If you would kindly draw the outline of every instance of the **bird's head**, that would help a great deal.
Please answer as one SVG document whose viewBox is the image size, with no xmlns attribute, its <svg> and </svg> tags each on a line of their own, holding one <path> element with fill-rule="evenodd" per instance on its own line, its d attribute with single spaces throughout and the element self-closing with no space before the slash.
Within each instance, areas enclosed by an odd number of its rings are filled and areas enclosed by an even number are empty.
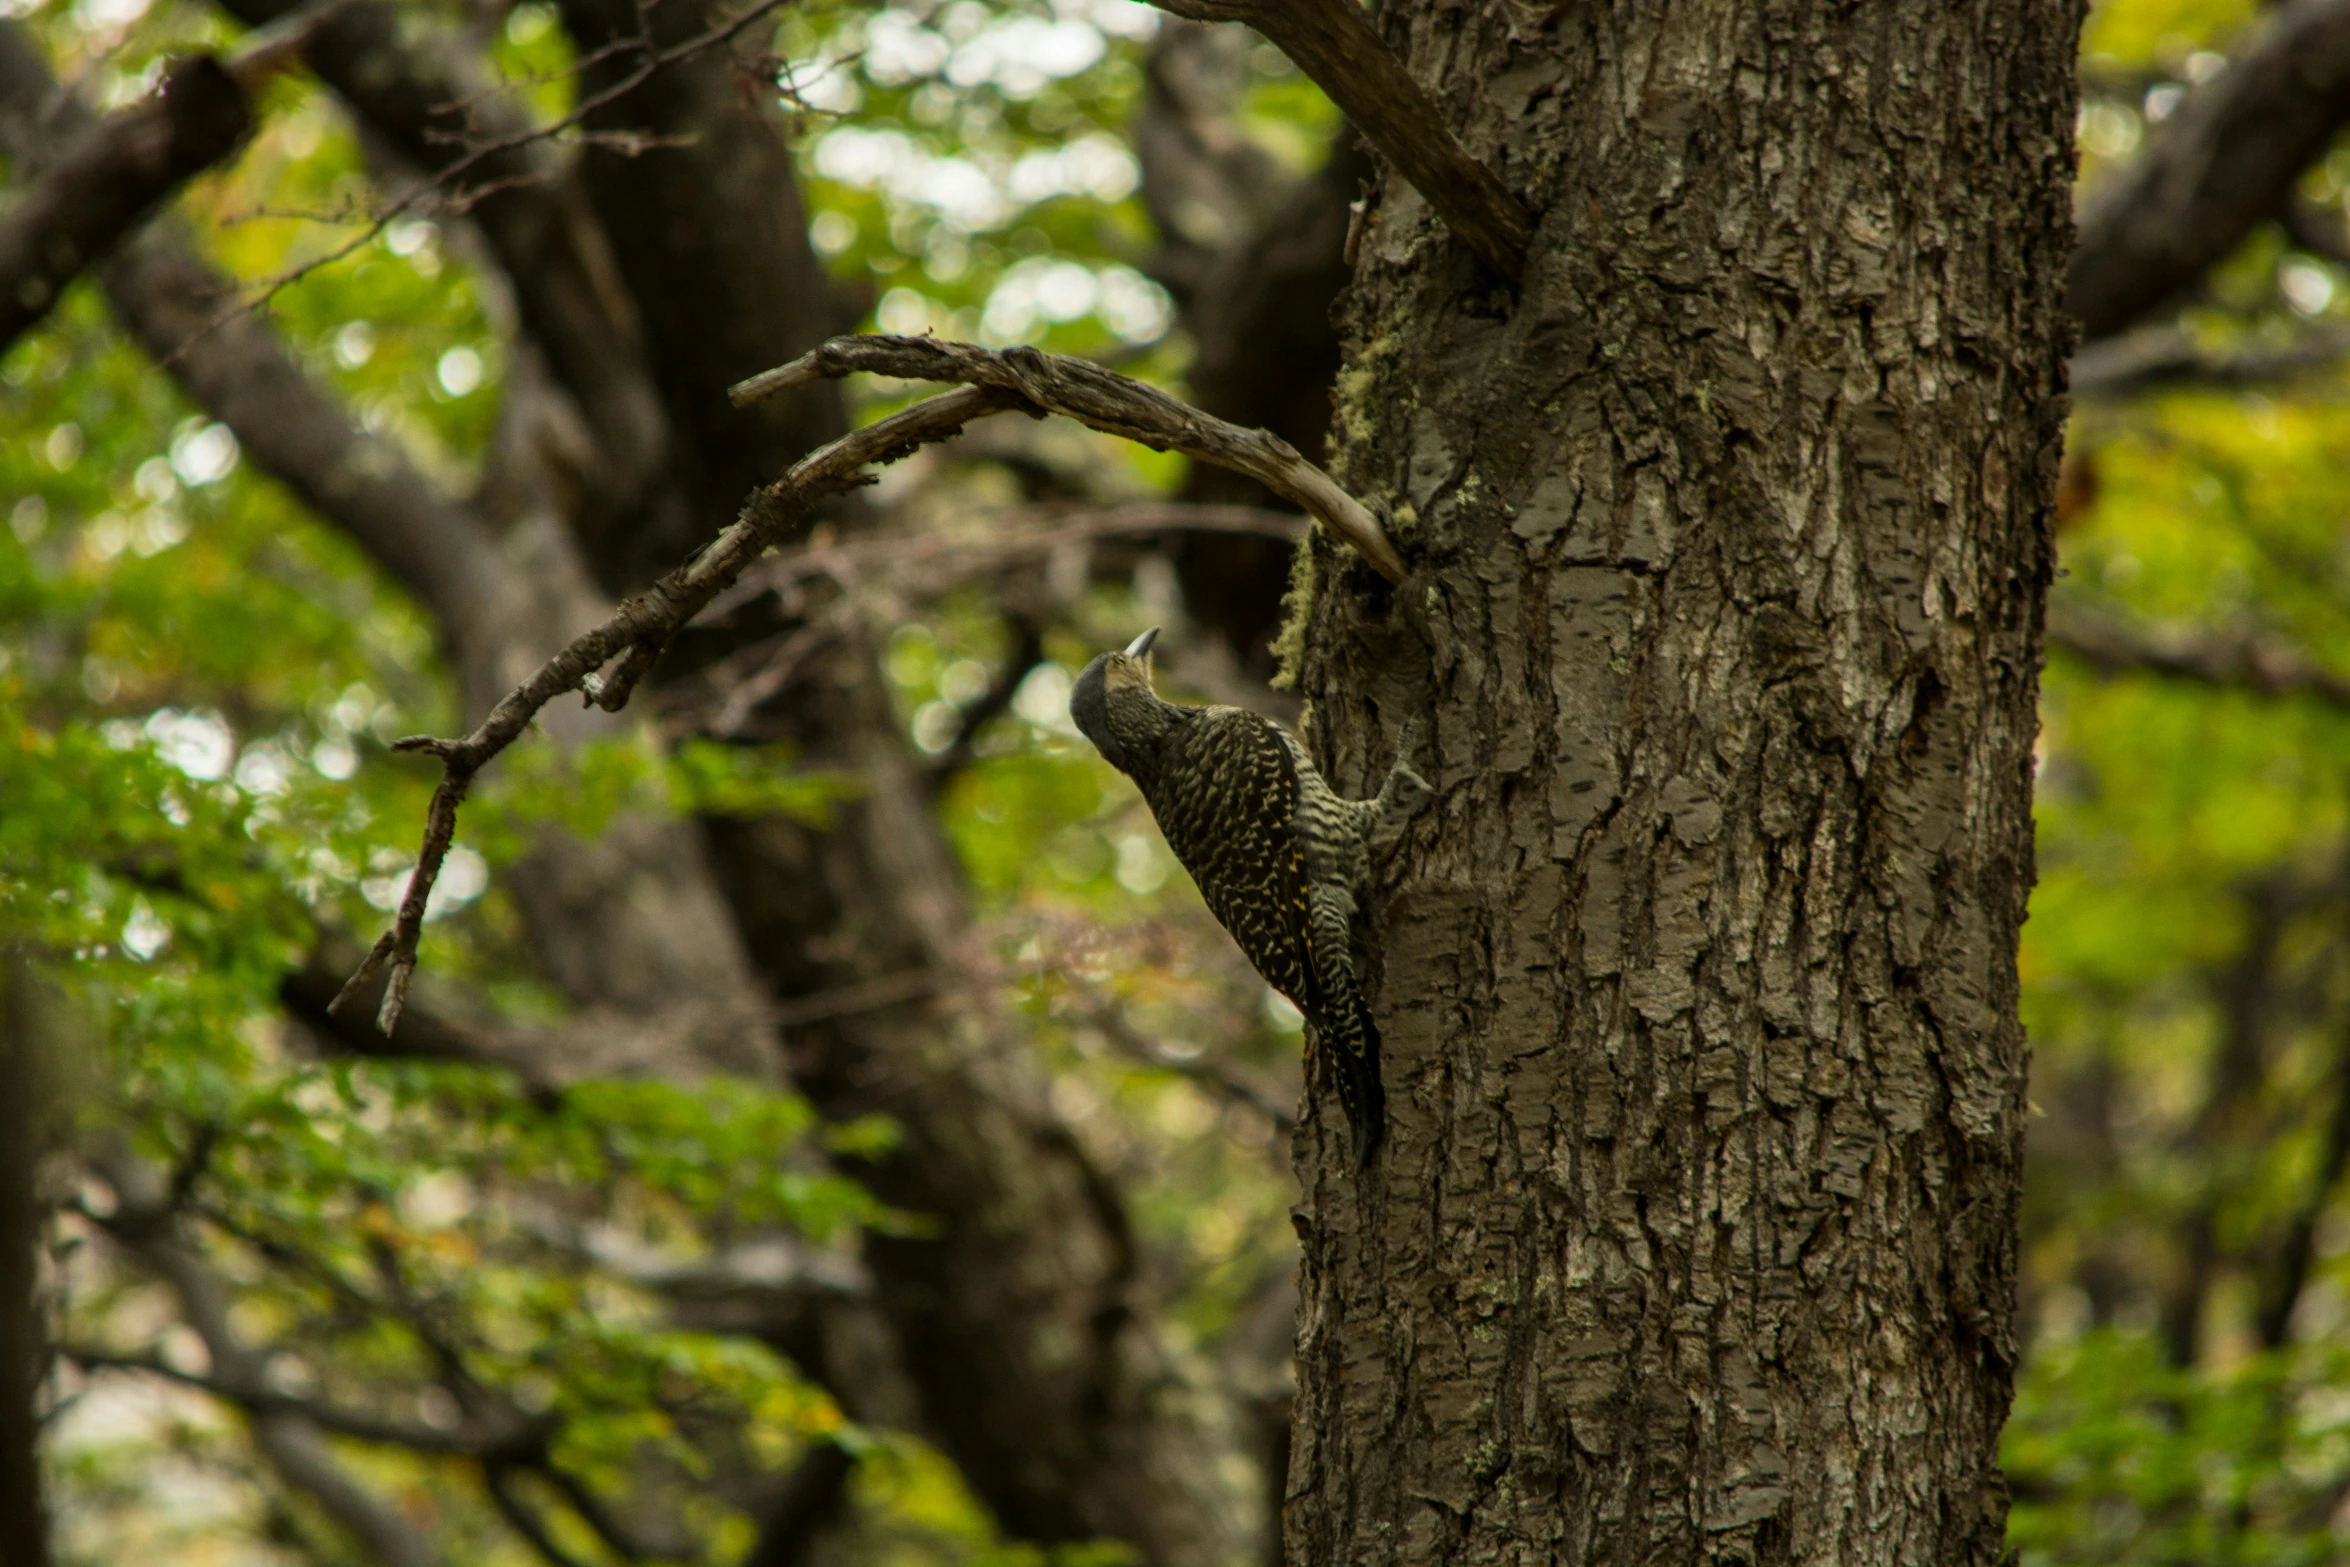
<svg viewBox="0 0 2350 1567">
<path fill-rule="evenodd" d="M 1069 711 L 1075 723 L 1111 764 L 1131 773 L 1149 745 L 1181 711 L 1157 697 L 1151 683 L 1149 652 L 1159 632 L 1155 626 L 1141 634 L 1126 649 L 1102 654 L 1088 664 L 1075 682 Z"/>
</svg>

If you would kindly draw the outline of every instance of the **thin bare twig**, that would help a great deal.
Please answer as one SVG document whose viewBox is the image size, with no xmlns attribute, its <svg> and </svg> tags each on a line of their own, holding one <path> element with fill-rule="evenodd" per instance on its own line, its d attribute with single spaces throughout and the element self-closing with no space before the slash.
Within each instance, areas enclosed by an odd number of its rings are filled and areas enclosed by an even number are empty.
<svg viewBox="0 0 2350 1567">
<path fill-rule="evenodd" d="M 1159 9 L 1197 21 L 1246 23 L 1274 43 L 1339 106 L 1353 126 L 1404 176 L 1486 264 L 1513 284 L 1521 282 L 1534 225 L 1525 208 L 1491 170 L 1472 156 L 1444 122 L 1434 102 L 1379 35 L 1357 0 L 1151 0 Z"/>
<path fill-rule="evenodd" d="M 248 286 L 250 295 L 221 312 L 222 321 L 261 307 L 294 283 L 357 252 L 403 214 L 428 201 L 441 201 L 447 209 L 462 212 L 476 199 L 519 182 L 512 176 L 474 190 L 458 189 L 458 177 L 492 157 L 559 136 L 644 83 L 661 70 L 729 42 L 755 22 L 782 8 L 789 0 L 760 0 L 743 13 L 666 49 L 651 50 L 649 37 L 618 41 L 606 48 L 644 47 L 644 57 L 634 69 L 604 89 L 582 98 L 568 114 L 546 124 L 483 142 L 469 143 L 464 154 L 407 193 L 375 212 L 365 228 L 340 245 L 273 276 Z"/>
<path fill-rule="evenodd" d="M 1016 394 L 1027 403 L 1157 450 L 1173 450 L 1253 478 L 1318 518 L 1391 582 L 1402 583 L 1408 570 L 1374 514 L 1286 442 L 1264 430 L 1248 430 L 1214 418 L 1155 388 L 1078 359 L 1022 347 L 995 351 L 964 343 L 898 336 L 838 336 L 792 362 L 737 383 L 728 394 L 738 407 L 816 380 L 864 372 L 901 378 L 991 387 Z"/>
<path fill-rule="evenodd" d="M 697 674 L 698 695 L 672 694 L 663 724 L 669 731 L 729 740 L 747 734 L 757 709 L 792 682 L 813 652 L 854 625 L 861 606 L 858 591 L 867 580 L 886 577 L 890 593 L 898 602 L 931 598 L 1039 555 L 1107 539 L 1154 536 L 1174 532 L 1236 532 L 1295 541 L 1309 524 L 1302 516 L 1258 507 L 1167 502 L 1140 502 L 1106 508 L 1016 507 L 986 515 L 986 534 L 905 533 L 785 549 L 762 560 L 705 611 L 705 619 L 730 612 L 764 593 L 775 592 L 791 603 L 799 582 L 829 577 L 845 594 L 777 642 L 771 638 L 740 650 Z"/>
<path fill-rule="evenodd" d="M 560 695 L 577 690 L 608 711 L 618 711 L 672 634 L 738 578 L 759 555 L 803 521 L 819 501 L 869 482 L 866 465 L 892 461 L 924 444 L 950 438 L 972 420 L 1020 405 L 1016 393 L 968 386 L 916 405 L 827 445 L 795 465 L 782 479 L 753 495 L 736 521 L 699 555 L 627 601 L 605 622 L 576 639 L 498 703 L 474 731 L 458 740 L 413 735 L 395 743 L 394 749 L 434 755 L 444 770 L 430 804 L 422 846 L 394 925 L 381 936 L 329 1008 L 346 1006 L 388 963 L 391 975 L 378 1016 L 378 1027 L 388 1036 L 395 1028 L 415 966 L 427 902 L 454 834 L 457 810 L 478 771 L 514 741 L 543 707 Z"/>
<path fill-rule="evenodd" d="M 945 977 L 933 971 L 916 971 L 889 975 L 820 991 L 772 1006 L 767 1012 L 768 1020 L 787 1029 L 883 1008 L 939 994 L 946 984 Z"/>
<path fill-rule="evenodd" d="M 788 685 L 811 654 L 853 622 L 856 604 L 846 598 L 798 629 L 765 656 L 757 669 L 733 683 L 718 712 L 702 730 L 712 738 L 727 739 L 743 734 L 756 710 Z M 744 650 L 749 654 L 766 651 L 763 647 Z M 721 676 L 735 672 L 728 668 Z"/>
</svg>

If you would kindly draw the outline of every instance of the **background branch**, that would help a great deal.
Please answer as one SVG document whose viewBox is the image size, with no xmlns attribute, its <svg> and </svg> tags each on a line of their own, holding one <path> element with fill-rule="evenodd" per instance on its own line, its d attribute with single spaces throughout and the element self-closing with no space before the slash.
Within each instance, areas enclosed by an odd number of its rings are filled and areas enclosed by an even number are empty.
<svg viewBox="0 0 2350 1567">
<path fill-rule="evenodd" d="M 265 1387 L 265 1356 L 247 1344 L 231 1325 L 229 1288 L 178 1231 L 164 1173 L 118 1146 L 101 1151 L 94 1162 L 118 1197 L 118 1209 L 106 1222 L 107 1233 L 130 1255 L 170 1286 L 179 1301 L 183 1317 L 203 1342 L 215 1377 L 230 1385 Z M 321 1426 L 307 1414 L 289 1408 L 253 1409 L 250 1420 L 255 1445 L 288 1484 L 308 1495 L 382 1567 L 441 1567 L 441 1559 L 424 1536 L 393 1507 L 352 1479 L 330 1452 Z"/>
<path fill-rule="evenodd" d="M 2066 303 L 2089 340 L 2113 334 L 2146 316 L 2198 280 L 2255 226 L 2282 211 L 2294 181 L 2350 116 L 2350 0 L 2293 0 L 2277 8 L 2250 47 L 2187 98 L 2153 133 L 2143 154 L 2089 191 L 2081 206 Z"/>
<path fill-rule="evenodd" d="M 1356 0 L 1152 0 L 1161 9 L 1197 21 L 1246 23 L 1280 47 L 1330 98 L 1490 268 L 1513 284 L 1521 282 L 1533 231 L 1532 218 L 1497 176 L 1469 153 L 1441 118 L 1436 104 L 1384 42 Z"/>
<path fill-rule="evenodd" d="M 493 77 L 464 39 L 417 9 L 375 0 L 348 0 L 321 23 L 305 54 L 308 63 L 365 124 L 471 216 L 511 285 L 524 324 L 592 429 L 595 481 L 580 496 L 590 526 L 606 526 L 651 484 L 668 450 L 666 420 L 646 362 L 640 321 L 605 234 L 570 163 L 543 137 L 523 106 Z M 227 0 L 227 9 L 250 24 L 265 24 L 294 10 L 285 0 Z"/>
<path fill-rule="evenodd" d="M 227 67 L 209 55 L 174 61 L 154 95 L 86 126 L 53 160 L 20 182 L 0 216 L 0 353 L 46 314 L 74 278 L 193 175 L 235 152 L 253 127 L 252 108 L 245 89 Z M 40 67 L 20 24 L 0 21 L 0 76 L 16 77 Z"/>
<path fill-rule="evenodd" d="M 2186 333 L 2173 326 L 2152 326 L 2083 345 L 2072 358 L 2070 384 L 2076 395 L 2118 397 L 2175 385 L 2192 384 L 2216 388 L 2242 388 L 2278 381 L 2339 363 L 2350 351 L 2350 328 L 2316 325 L 2305 328 L 2298 340 L 2280 347 L 2259 347 L 2218 354 L 2203 351 Z"/>
<path fill-rule="evenodd" d="M 42 1217 L 36 1190 L 40 1150 L 46 1029 L 32 964 L 14 943 L 0 947 L 0 1534 L 34 1567 L 47 1560 L 48 1523 L 38 1453 L 39 1424 L 35 1401 L 46 1371 L 45 1328 L 35 1304 Z"/>
<path fill-rule="evenodd" d="M 2306 695 L 2350 711 L 2350 680 L 2320 667 L 2300 653 L 2252 635 L 2219 632 L 2149 631 L 2132 628 L 2103 614 L 2057 600 L 2050 604 L 2047 635 L 2051 645 L 2069 652 L 2103 674 L 2146 672 L 2275 697 Z"/>
<path fill-rule="evenodd" d="M 400 1447 L 424 1454 L 478 1456 L 510 1445 L 514 1434 L 452 1431 L 385 1418 L 277 1390 L 258 1380 L 239 1379 L 177 1367 L 152 1355 L 119 1353 L 85 1345 L 59 1345 L 58 1354 L 86 1371 L 122 1371 L 157 1377 L 200 1391 L 255 1414 L 278 1413 L 297 1415 L 323 1431 L 353 1439 Z"/>
<path fill-rule="evenodd" d="M 848 1483 L 855 1470 L 857 1459 L 837 1442 L 821 1440 L 813 1444 L 794 1467 L 762 1515 L 757 1538 L 740 1567 L 804 1567 L 812 1561 L 822 1534 L 838 1522 L 846 1509 Z"/>
</svg>

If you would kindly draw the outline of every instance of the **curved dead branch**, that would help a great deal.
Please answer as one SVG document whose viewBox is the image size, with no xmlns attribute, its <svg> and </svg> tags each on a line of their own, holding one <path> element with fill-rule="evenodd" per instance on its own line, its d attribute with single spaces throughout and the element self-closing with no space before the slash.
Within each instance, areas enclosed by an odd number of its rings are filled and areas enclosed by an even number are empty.
<svg viewBox="0 0 2350 1567">
<path fill-rule="evenodd" d="M 426 904 L 454 835 L 457 810 L 478 771 L 519 737 L 538 712 L 559 696 L 576 690 L 607 711 L 618 711 L 672 634 L 737 579 L 753 561 L 807 517 L 816 503 L 869 482 L 866 465 L 892 461 L 925 444 L 950 438 L 972 420 L 1020 405 L 1017 395 L 987 387 L 966 387 L 916 405 L 834 442 L 797 463 L 783 478 L 753 495 L 736 521 L 700 554 L 618 608 L 605 622 L 577 638 L 500 701 L 473 732 L 457 740 L 412 735 L 395 743 L 394 749 L 434 755 L 444 771 L 430 803 L 423 845 L 393 926 L 382 935 L 329 1007 L 339 1011 L 389 964 L 390 976 L 378 1014 L 378 1027 L 388 1036 L 396 1026 L 415 967 Z"/>
<path fill-rule="evenodd" d="M 996 351 L 961 342 L 885 335 L 836 336 L 800 358 L 730 387 L 729 396 L 738 407 L 816 380 L 866 372 L 913 380 L 963 383 L 1013 394 L 1026 403 L 1157 450 L 1171 450 L 1250 476 L 1319 519 L 1391 582 L 1402 583 L 1408 569 L 1373 513 L 1287 443 L 1265 431 L 1244 429 L 1213 417 L 1155 388 L 1081 360 L 1022 347 Z"/>
</svg>

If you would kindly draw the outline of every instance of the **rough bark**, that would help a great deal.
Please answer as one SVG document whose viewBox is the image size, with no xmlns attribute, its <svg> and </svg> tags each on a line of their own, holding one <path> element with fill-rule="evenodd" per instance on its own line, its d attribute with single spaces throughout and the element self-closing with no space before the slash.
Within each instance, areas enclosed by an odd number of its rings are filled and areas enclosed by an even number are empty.
<svg viewBox="0 0 2350 1567">
<path fill-rule="evenodd" d="M 1412 193 L 1391 183 L 1362 246 L 1336 414 L 1341 482 L 1392 504 L 1418 576 L 1396 593 L 1317 539 L 1304 641 L 1312 742 L 1342 790 L 1366 792 L 1410 713 L 1433 711 L 1440 806 L 1421 816 L 1370 919 L 1390 1118 L 1389 1148 L 1369 1176 L 1352 1175 L 1332 1105 L 1318 1102 L 1302 1133 L 1300 1391 L 1287 1514 L 1290 1562 L 1999 1562 L 2006 1505 L 1994 1449 L 2009 1400 L 2024 1046 L 2016 1011 L 2015 945 L 2031 878 L 2031 747 L 2060 430 L 2077 6 L 2070 0 L 1981 0 L 1945 7 L 1680 6 L 1474 7 L 1389 0 L 1381 22 L 1481 156 L 1541 214 L 1522 297 L 1482 281 Z"/>
</svg>

